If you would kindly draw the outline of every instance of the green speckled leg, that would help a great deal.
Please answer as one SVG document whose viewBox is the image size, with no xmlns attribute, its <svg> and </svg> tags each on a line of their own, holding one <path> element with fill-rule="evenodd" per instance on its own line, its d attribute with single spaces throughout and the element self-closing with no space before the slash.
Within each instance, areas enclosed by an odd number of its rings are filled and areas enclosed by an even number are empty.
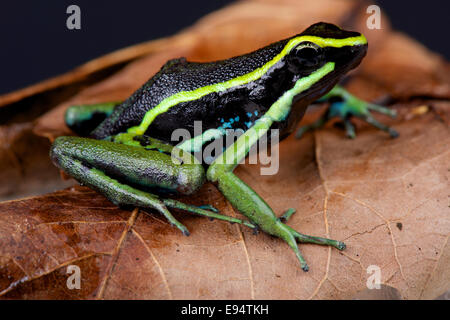
<svg viewBox="0 0 450 320">
<path fill-rule="evenodd" d="M 309 267 L 298 249 L 297 241 L 307 243 L 311 243 L 334 246 L 340 250 L 345 249 L 345 244 L 339 241 L 323 238 L 304 235 L 299 233 L 282 222 L 275 214 L 268 204 L 252 189 L 235 175 L 233 173 L 234 168 L 246 157 L 252 145 L 256 143 L 268 130 L 273 122 L 271 116 L 264 116 L 255 122 L 254 126 L 239 137 L 237 141 L 212 163 L 207 172 L 207 178 L 212 182 L 216 183 L 219 189 L 226 198 L 230 201 L 233 206 L 248 218 L 253 223 L 265 232 L 283 239 L 294 251 L 300 263 L 301 267 L 304 271 L 308 271 Z M 282 216 L 287 219 L 294 213 L 294 209 L 290 209 Z"/>
<path fill-rule="evenodd" d="M 399 135 L 395 130 L 379 122 L 372 116 L 370 112 L 373 111 L 393 117 L 396 117 L 396 112 L 388 108 L 366 102 L 357 98 L 340 86 L 336 86 L 327 94 L 318 101 L 320 102 L 332 99 L 330 107 L 326 111 L 317 121 L 312 124 L 301 127 L 296 133 L 296 137 L 299 138 L 307 131 L 316 129 L 322 126 L 331 119 L 335 117 L 338 117 L 342 119 L 344 123 L 347 137 L 351 138 L 355 138 L 355 130 L 353 124 L 349 121 L 352 116 L 358 117 L 363 120 L 379 129 L 389 133 L 391 137 L 395 138 Z M 340 101 L 332 101 L 337 98 Z"/>
</svg>

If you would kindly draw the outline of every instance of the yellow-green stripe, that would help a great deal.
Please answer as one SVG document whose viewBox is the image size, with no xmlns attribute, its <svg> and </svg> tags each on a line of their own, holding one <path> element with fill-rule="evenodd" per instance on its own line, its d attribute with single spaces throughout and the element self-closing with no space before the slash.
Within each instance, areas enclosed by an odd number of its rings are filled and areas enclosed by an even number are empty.
<svg viewBox="0 0 450 320">
<path fill-rule="evenodd" d="M 338 47 L 360 45 L 366 44 L 367 41 L 363 34 L 359 36 L 342 39 L 324 38 L 313 36 L 299 36 L 294 38 L 289 41 L 280 53 L 264 65 L 251 72 L 224 82 L 205 86 L 191 91 L 181 91 L 163 100 L 156 106 L 148 111 L 139 125 L 128 129 L 128 133 L 139 134 L 144 134 L 147 129 L 157 116 L 167 111 L 172 107 L 180 103 L 196 100 L 210 93 L 224 91 L 230 88 L 240 86 L 256 80 L 265 74 L 273 66 L 279 61 L 301 42 L 308 41 L 312 42 L 321 47 Z"/>
</svg>

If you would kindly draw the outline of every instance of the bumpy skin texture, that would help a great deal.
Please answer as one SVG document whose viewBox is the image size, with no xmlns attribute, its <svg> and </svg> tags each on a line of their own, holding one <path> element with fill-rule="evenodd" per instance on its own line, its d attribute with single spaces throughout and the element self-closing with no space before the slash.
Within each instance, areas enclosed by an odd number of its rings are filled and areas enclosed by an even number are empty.
<svg viewBox="0 0 450 320">
<path fill-rule="evenodd" d="M 130 127 L 138 125 L 147 111 L 153 108 L 166 98 L 181 91 L 190 91 L 208 85 L 220 83 L 246 74 L 262 66 L 279 54 L 289 40 L 300 35 L 308 35 L 341 39 L 359 35 L 358 33 L 346 31 L 329 24 L 320 23 L 312 26 L 300 34 L 274 43 L 251 53 L 225 60 L 207 63 L 188 62 L 183 58 L 172 60 L 166 63 L 161 70 L 124 102 L 115 108 L 114 112 L 90 135 L 94 138 L 100 139 L 126 131 Z M 211 93 L 195 101 L 183 102 L 158 115 L 145 133 L 166 142 L 176 144 L 177 141 L 171 141 L 171 135 L 174 130 L 181 128 L 187 129 L 194 137 L 194 120 L 202 120 L 203 130 L 218 128 L 231 119 L 234 121 L 225 129 L 241 129 L 246 130 L 288 89 L 293 86 L 298 78 L 306 76 L 314 70 L 306 68 L 295 69 L 295 57 L 288 55 L 271 68 L 268 73 L 261 78 L 244 85 L 216 93 Z M 274 128 L 280 128 L 281 139 L 289 134 L 303 115 L 307 106 L 332 88 L 343 74 L 358 64 L 365 54 L 367 45 L 359 48 L 324 48 L 321 66 L 327 61 L 336 61 L 336 70 L 321 82 L 297 97 L 294 102 L 302 100 L 302 105 L 292 111 L 286 121 L 275 123 Z M 360 51 L 355 58 L 356 50 Z"/>
</svg>

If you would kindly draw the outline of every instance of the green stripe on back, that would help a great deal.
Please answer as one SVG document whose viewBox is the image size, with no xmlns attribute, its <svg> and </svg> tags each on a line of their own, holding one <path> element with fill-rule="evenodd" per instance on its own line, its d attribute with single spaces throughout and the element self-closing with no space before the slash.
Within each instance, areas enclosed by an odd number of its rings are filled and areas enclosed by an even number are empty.
<svg viewBox="0 0 450 320">
<path fill-rule="evenodd" d="M 367 40 L 362 34 L 361 36 L 342 39 L 324 38 L 313 36 L 299 36 L 294 38 L 289 41 L 280 53 L 264 65 L 247 74 L 223 82 L 205 86 L 191 91 L 181 91 L 163 100 L 156 106 L 148 111 L 143 118 L 139 126 L 135 126 L 128 129 L 127 132 L 135 134 L 144 134 L 150 125 L 157 116 L 168 111 L 172 107 L 180 103 L 192 101 L 199 99 L 204 96 L 211 93 L 224 91 L 231 88 L 243 85 L 261 78 L 273 66 L 291 51 L 295 47 L 301 42 L 306 41 L 313 42 L 322 47 L 338 47 L 360 45 L 366 44 Z"/>
</svg>

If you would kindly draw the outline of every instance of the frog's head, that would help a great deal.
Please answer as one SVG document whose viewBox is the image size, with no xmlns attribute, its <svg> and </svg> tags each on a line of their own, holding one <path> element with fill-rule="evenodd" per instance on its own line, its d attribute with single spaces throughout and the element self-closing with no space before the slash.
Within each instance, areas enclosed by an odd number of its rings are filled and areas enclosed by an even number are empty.
<svg viewBox="0 0 450 320">
<path fill-rule="evenodd" d="M 321 22 L 311 26 L 302 33 L 290 38 L 285 48 L 287 51 L 287 60 L 289 67 L 294 73 L 309 74 L 319 69 L 327 63 L 331 62 L 334 63 L 334 71 L 330 76 L 337 78 L 354 68 L 361 62 L 367 51 L 367 41 L 364 35 L 357 32 L 347 31 L 340 28 L 335 25 Z"/>
</svg>

